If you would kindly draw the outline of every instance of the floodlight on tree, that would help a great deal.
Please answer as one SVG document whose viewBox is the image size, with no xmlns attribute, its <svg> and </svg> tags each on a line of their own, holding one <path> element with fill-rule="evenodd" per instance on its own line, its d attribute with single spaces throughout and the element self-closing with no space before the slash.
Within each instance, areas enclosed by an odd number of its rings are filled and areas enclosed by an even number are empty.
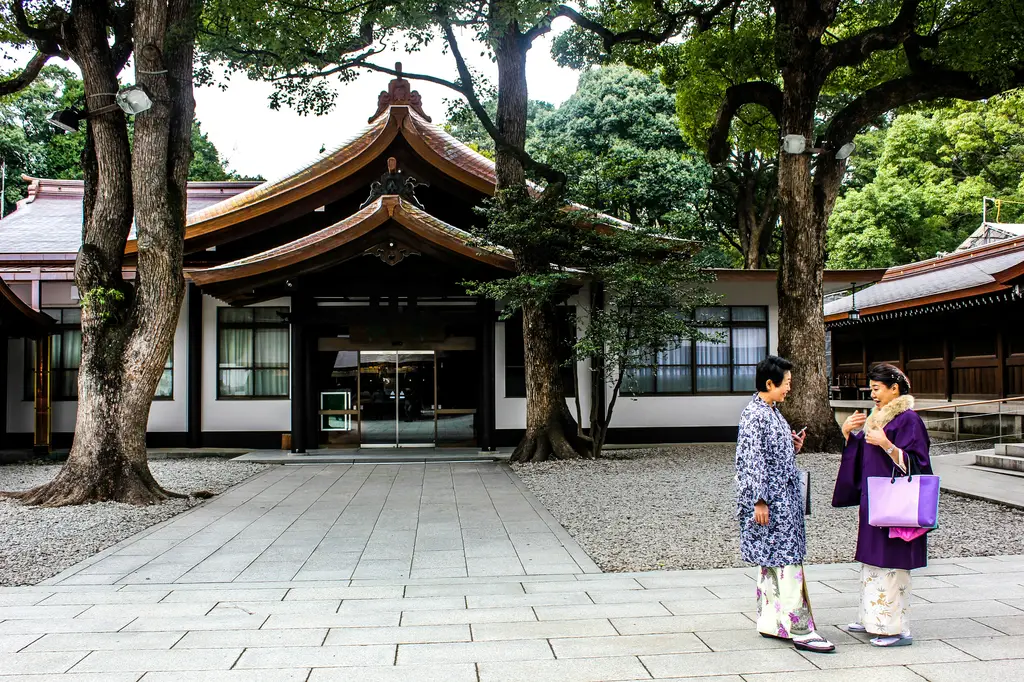
<svg viewBox="0 0 1024 682">
<path fill-rule="evenodd" d="M 127 88 L 118 93 L 97 93 L 88 97 L 113 96 L 116 103 L 85 112 L 72 108 L 62 110 L 52 114 L 47 122 L 65 132 L 78 132 L 80 121 L 119 109 L 130 115 L 136 115 L 144 112 L 152 107 L 152 100 L 140 85 Z"/>
<path fill-rule="evenodd" d="M 47 119 L 46 122 L 62 131 L 72 133 L 78 131 L 80 120 L 85 117 L 82 113 L 74 109 L 67 109 L 55 112 Z"/>
<path fill-rule="evenodd" d="M 853 154 L 856 149 L 855 143 L 850 142 L 841 146 L 836 153 L 835 158 L 840 161 L 846 160 Z"/>
<path fill-rule="evenodd" d="M 133 115 L 137 115 L 146 111 L 152 107 L 152 100 L 141 86 L 131 86 L 118 93 L 115 97 L 115 102 L 126 114 Z"/>
<path fill-rule="evenodd" d="M 783 149 L 786 153 L 798 155 L 805 152 L 807 145 L 807 140 L 803 135 L 791 134 L 783 137 Z"/>
</svg>

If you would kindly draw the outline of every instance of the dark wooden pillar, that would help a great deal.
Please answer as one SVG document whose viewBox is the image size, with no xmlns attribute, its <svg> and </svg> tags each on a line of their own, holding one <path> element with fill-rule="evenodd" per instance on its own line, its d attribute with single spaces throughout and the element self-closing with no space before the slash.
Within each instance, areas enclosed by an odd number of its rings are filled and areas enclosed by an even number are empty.
<svg viewBox="0 0 1024 682">
<path fill-rule="evenodd" d="M 952 347 L 948 335 L 943 338 L 943 361 L 945 394 L 947 401 L 952 401 L 954 383 L 952 369 Z"/>
<path fill-rule="evenodd" d="M 1006 385 L 1006 364 L 1005 341 L 1003 332 L 1000 328 L 996 333 L 996 357 L 997 361 L 996 368 L 996 393 L 999 398 L 1007 398 Z"/>
<path fill-rule="evenodd" d="M 484 451 L 493 451 L 495 447 L 495 317 L 494 302 L 489 299 L 479 299 L 478 304 L 482 326 L 482 331 L 480 348 L 481 360 L 481 397 L 478 412 L 480 419 L 480 437 L 479 448 Z"/>
<path fill-rule="evenodd" d="M 0 385 L 0 434 L 5 442 L 9 441 L 7 436 L 8 426 L 8 396 L 10 377 L 8 358 L 8 351 L 9 349 L 8 338 L 4 332 L 0 329 L 0 377 L 3 377 L 3 381 Z M 23 384 L 23 374 L 22 379 L 19 383 L 19 385 Z"/>
<path fill-rule="evenodd" d="M 51 401 L 50 386 L 51 348 L 48 336 L 36 340 L 36 365 L 34 369 L 34 406 L 35 410 L 33 452 L 37 455 L 48 455 L 51 451 Z"/>
<path fill-rule="evenodd" d="M 291 333 L 290 345 L 291 353 L 290 373 L 291 389 L 291 425 L 292 453 L 301 454 L 306 453 L 307 419 L 307 381 L 305 331 L 305 312 L 304 297 L 297 294 L 291 297 L 290 329 Z"/>
<path fill-rule="evenodd" d="M 318 328 L 307 323 L 304 330 L 306 348 L 305 359 L 307 413 L 306 417 L 307 435 L 306 445 L 308 449 L 318 450 L 320 446 L 319 438 L 320 432 L 320 398 L 314 374 L 316 354 L 318 350 Z M 306 314 L 311 314 L 315 309 L 314 303 L 310 302 Z"/>
<path fill-rule="evenodd" d="M 203 295 L 195 283 L 189 282 L 187 286 L 187 304 L 188 324 L 187 328 L 186 411 L 186 443 L 189 448 L 202 448 L 202 391 L 203 317 Z"/>
</svg>

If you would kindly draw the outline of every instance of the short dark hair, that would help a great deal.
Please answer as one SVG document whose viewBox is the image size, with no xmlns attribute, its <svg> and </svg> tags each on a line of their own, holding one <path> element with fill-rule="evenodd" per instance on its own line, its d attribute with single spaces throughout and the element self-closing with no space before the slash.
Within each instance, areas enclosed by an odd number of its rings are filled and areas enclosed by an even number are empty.
<svg viewBox="0 0 1024 682">
<path fill-rule="evenodd" d="M 885 363 L 880 363 L 872 366 L 868 372 L 867 377 L 868 381 L 876 381 L 882 383 L 888 387 L 897 386 L 901 396 L 910 394 L 911 389 L 909 380 L 905 374 L 897 367 L 893 365 Z"/>
<path fill-rule="evenodd" d="M 768 391 L 767 383 L 770 379 L 776 387 L 781 385 L 784 380 L 786 371 L 787 372 L 793 369 L 793 363 L 786 359 L 778 356 L 770 355 L 757 364 L 756 371 L 755 384 L 758 391 Z"/>
</svg>

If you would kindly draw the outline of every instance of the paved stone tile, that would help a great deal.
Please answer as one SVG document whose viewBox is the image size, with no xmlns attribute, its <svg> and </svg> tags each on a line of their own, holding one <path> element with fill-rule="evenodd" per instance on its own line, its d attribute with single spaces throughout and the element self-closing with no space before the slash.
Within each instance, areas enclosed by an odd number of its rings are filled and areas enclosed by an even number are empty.
<svg viewBox="0 0 1024 682">
<path fill-rule="evenodd" d="M 468 576 L 468 570 L 463 566 L 461 567 L 435 568 L 414 568 L 409 571 L 409 579 L 463 577 Z"/>
<path fill-rule="evenodd" d="M 342 614 L 351 613 L 398 611 L 457 609 L 466 607 L 466 597 L 423 597 L 421 598 L 387 599 L 349 599 L 343 600 L 337 612 Z"/>
<path fill-rule="evenodd" d="M 527 593 L 555 593 L 578 592 L 627 591 L 638 591 L 643 588 L 636 580 L 629 578 L 611 579 L 596 581 L 563 580 L 534 582 L 525 584 L 524 588 Z"/>
<path fill-rule="evenodd" d="M 165 593 L 159 592 L 110 592 L 83 591 L 78 592 L 56 593 L 39 604 L 43 606 L 72 605 L 121 605 L 126 604 L 131 605 L 156 603 L 162 601 L 170 592 Z"/>
<path fill-rule="evenodd" d="M 477 641 L 487 641 L 502 640 L 613 636 L 619 634 L 607 619 L 548 621 L 509 623 L 482 623 L 472 625 L 472 640 Z"/>
<path fill-rule="evenodd" d="M 735 630 L 702 631 L 694 634 L 711 650 L 716 652 L 727 651 L 738 651 L 784 649 L 792 649 L 792 643 L 772 638 L 764 638 L 756 631 L 754 623 L 750 623 L 748 626 Z"/>
<path fill-rule="evenodd" d="M 51 675 L 0 675 L 0 682 L 137 682 L 142 673 L 67 673 L 62 675 L 55 673 Z"/>
<path fill-rule="evenodd" d="M 561 620 L 607 618 L 618 618 L 652 616 L 666 616 L 671 614 L 665 607 L 658 603 L 634 603 L 630 604 L 613 604 L 565 606 L 539 606 L 534 608 L 538 620 Z"/>
<path fill-rule="evenodd" d="M 636 656 L 656 654 L 667 654 L 705 652 L 710 649 L 698 638 L 691 633 L 676 633 L 652 635 L 631 635 L 607 637 L 569 638 L 550 639 L 550 644 L 557 658 L 588 658 L 604 656 Z"/>
<path fill-rule="evenodd" d="M 564 594 L 548 593 L 509 595 L 486 595 L 478 596 L 472 595 L 465 598 L 469 608 L 489 608 L 529 606 L 589 605 L 594 603 L 589 595 L 583 592 L 569 592 Z"/>
<path fill-rule="evenodd" d="M 26 648 L 35 641 L 39 639 L 42 635 L 38 634 L 25 633 L 23 634 L 6 634 L 0 635 L 0 653 L 14 653 Z"/>
<path fill-rule="evenodd" d="M 162 599 L 161 603 L 193 602 L 199 599 L 206 601 L 212 600 L 220 602 L 232 602 L 245 601 L 249 602 L 264 601 L 281 601 L 289 590 L 283 589 L 241 589 L 217 590 L 206 590 L 199 592 L 186 589 L 175 590 Z"/>
<path fill-rule="evenodd" d="M 908 668 L 930 682 L 963 682 L 967 680 L 974 680 L 980 682 L 1016 682 L 1024 676 L 1024 661 L 1018 660 L 998 660 L 994 661 L 912 665 Z"/>
<path fill-rule="evenodd" d="M 858 682 L 922 682 L 922 678 L 906 667 L 889 666 L 857 670 L 852 679 L 850 670 L 816 670 L 812 672 L 799 672 L 752 674 L 743 675 L 743 679 L 749 682 L 849 682 L 854 679 Z M 958 678 L 956 682 L 964 682 L 963 678 Z M 929 681 L 936 679 L 928 677 Z M 984 678 L 990 680 L 993 678 Z"/>
<path fill-rule="evenodd" d="M 477 682 L 476 665 L 464 664 L 417 666 L 366 667 L 338 668 L 318 668 L 313 670 L 309 678 L 309 682 Z"/>
<path fill-rule="evenodd" d="M 373 627 L 386 627 L 399 625 L 403 614 L 396 612 L 385 612 L 383 613 L 347 614 L 327 613 L 313 613 L 273 614 L 268 617 L 262 627 L 265 630 L 275 629 L 310 628 Z"/>
<path fill-rule="evenodd" d="M 189 632 L 178 642 L 174 645 L 174 649 L 245 648 L 262 647 L 319 646 L 323 644 L 328 631 L 325 627 L 316 629 L 238 630 L 213 630 Z"/>
<path fill-rule="evenodd" d="M 947 643 L 978 659 L 987 660 L 1010 659 L 1024 659 L 1024 636 L 998 636 L 996 637 L 962 638 L 950 638 L 944 639 Z"/>
<path fill-rule="evenodd" d="M 235 665 L 235 669 L 280 668 L 301 667 L 305 668 L 351 666 L 391 666 L 395 659 L 395 645 L 375 645 L 373 646 L 334 646 L 261 648 L 247 649 Z"/>
<path fill-rule="evenodd" d="M 240 612 L 191 617 L 153 618 L 141 617 L 133 620 L 122 629 L 126 632 L 193 631 L 238 630 L 258 630 L 266 621 L 268 616 L 264 614 L 249 614 Z"/>
<path fill-rule="evenodd" d="M 241 613 L 270 615 L 270 614 L 301 613 L 305 614 L 336 613 L 341 603 L 341 600 L 318 600 L 314 601 L 278 601 L 246 602 L 223 602 L 218 604 L 209 612 L 213 615 L 225 615 Z"/>
<path fill-rule="evenodd" d="M 420 611 L 413 611 L 402 613 L 401 618 L 402 625 L 435 625 L 458 624 L 496 623 L 536 621 L 537 617 L 533 609 L 528 607 L 516 607 L 514 608 L 491 608 L 448 610 Z"/>
<path fill-rule="evenodd" d="M 780 672 L 810 670 L 817 668 L 791 648 L 783 650 L 673 654 L 645 656 L 639 658 L 653 677 L 705 676 L 738 674 L 743 675 L 758 672 Z"/>
<path fill-rule="evenodd" d="M 918 589 L 916 585 L 913 586 L 914 595 L 931 603 L 959 602 L 992 599 L 997 599 L 1018 607 L 1024 606 L 1024 586 L 1008 584 L 992 584 L 984 586 L 962 587 L 948 587 L 936 589 Z"/>
<path fill-rule="evenodd" d="M 236 649 L 178 650 L 163 651 L 158 650 L 100 651 L 91 653 L 74 666 L 73 672 L 96 672 L 161 671 L 170 672 L 212 670 L 229 670 L 242 652 L 241 647 Z"/>
<path fill-rule="evenodd" d="M 460 584 L 456 583 L 448 585 L 410 585 L 405 588 L 405 597 L 469 596 L 510 595 L 524 595 L 524 586 L 519 583 L 490 583 Z"/>
<path fill-rule="evenodd" d="M 959 638 L 994 637 L 1002 636 L 1004 633 L 971 619 L 957 619 L 913 620 L 914 612 L 911 613 L 912 632 L 915 640 L 925 640 Z"/>
<path fill-rule="evenodd" d="M 134 617 L 126 617 L 122 618 L 102 619 L 74 619 L 70 618 L 50 619 L 27 619 L 9 620 L 0 622 L 0 634 L 6 636 L 10 634 L 37 634 L 73 632 L 117 632 L 133 621 Z"/>
<path fill-rule="evenodd" d="M 736 613 L 682 616 L 663 616 L 628 618 L 613 618 L 611 622 L 618 632 L 623 635 L 642 634 L 657 634 L 680 633 L 719 630 L 748 629 L 753 626 L 753 622 L 742 614 Z"/>
<path fill-rule="evenodd" d="M 423 643 L 459 642 L 471 641 L 470 625 L 465 624 L 458 625 L 414 626 L 364 628 L 332 628 L 323 644 L 327 645 L 338 645 L 398 644 Z"/>
<path fill-rule="evenodd" d="M 983 625 L 1007 635 L 1024 635 L 1024 614 L 1017 616 L 1002 616 L 982 617 L 973 619 Z"/>
<path fill-rule="evenodd" d="M 34 653 L 20 653 L 6 654 L 0 658 L 0 675 L 23 675 L 47 673 L 63 673 L 85 657 L 86 652 L 36 652 Z"/>
<path fill-rule="evenodd" d="M 479 674 L 479 682 L 521 682 L 525 680 L 569 682 L 598 682 L 608 680 L 650 680 L 650 675 L 637 658 L 625 656 L 583 659 L 493 663 L 482 663 L 478 664 Z"/>
<path fill-rule="evenodd" d="M 73 618 L 87 609 L 88 605 L 46 606 L 37 605 L 33 606 L 8 606 L 0 607 L 0 620 L 27 619 L 52 618 L 56 619 L 63 618 Z"/>
<path fill-rule="evenodd" d="M 591 599 L 598 604 L 636 603 L 641 602 L 666 602 L 716 600 L 715 596 L 705 589 L 696 587 L 692 588 L 676 588 L 618 591 L 588 590 Z M 750 593 L 749 600 L 754 601 L 754 593 Z"/>
<path fill-rule="evenodd" d="M 390 599 L 403 597 L 403 588 L 399 586 L 334 586 L 330 587 L 296 587 L 287 591 L 285 601 L 337 600 L 350 599 Z"/>
<path fill-rule="evenodd" d="M 883 649 L 864 644 L 837 648 L 836 652 L 827 656 L 815 656 L 813 660 L 818 667 L 825 669 L 852 668 L 865 668 L 875 666 L 908 665 L 913 664 L 955 662 L 972 660 L 971 656 L 941 641 L 920 641 L 909 647 L 899 647 L 891 649 Z"/>
<path fill-rule="evenodd" d="M 746 575 L 733 573 L 708 573 L 694 570 L 693 574 L 687 573 L 676 573 L 665 575 L 653 573 L 635 578 L 636 582 L 647 589 L 657 589 L 691 587 L 736 586 L 750 586 L 756 588 L 756 582 L 750 577 Z"/>
<path fill-rule="evenodd" d="M 89 620 L 94 619 L 106 620 L 110 619 L 144 617 L 167 618 L 189 616 L 203 616 L 218 606 L 216 602 L 201 601 L 194 603 L 116 604 L 103 604 L 90 607 L 80 613 L 76 618 Z"/>
<path fill-rule="evenodd" d="M 663 601 L 664 606 L 674 615 L 700 615 L 722 613 L 742 613 L 756 609 L 755 595 L 751 595 L 748 599 L 709 599 L 682 601 Z M 817 607 L 814 612 L 817 613 Z"/>
<path fill-rule="evenodd" d="M 546 640 L 509 640 L 504 641 L 470 642 L 427 644 L 399 644 L 396 665 L 417 665 L 437 663 L 455 663 L 503 661 L 544 660 L 555 658 Z"/>
<path fill-rule="evenodd" d="M 305 682 L 309 676 L 310 670 L 301 668 L 285 670 L 238 670 L 207 672 L 190 672 L 187 677 L 187 682 Z M 182 682 L 182 675 L 176 672 L 160 672 L 158 673 L 147 673 L 142 679 L 146 682 Z"/>
<path fill-rule="evenodd" d="M 169 649 L 185 635 L 184 631 L 168 631 L 164 632 L 71 633 L 63 634 L 48 634 L 36 640 L 26 651 L 83 651 L 117 650 L 130 649 Z"/>
</svg>

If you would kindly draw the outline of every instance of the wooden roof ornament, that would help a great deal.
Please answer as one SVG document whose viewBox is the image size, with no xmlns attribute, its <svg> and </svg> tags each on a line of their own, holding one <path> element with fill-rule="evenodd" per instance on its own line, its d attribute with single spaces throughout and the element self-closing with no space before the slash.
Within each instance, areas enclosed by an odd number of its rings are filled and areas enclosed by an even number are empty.
<svg viewBox="0 0 1024 682">
<path fill-rule="evenodd" d="M 372 183 L 370 187 L 370 195 L 358 208 L 364 208 L 381 196 L 398 196 L 420 208 L 424 208 L 415 195 L 415 187 L 420 186 L 430 187 L 428 183 L 421 182 L 410 176 L 405 176 L 398 166 L 396 157 L 388 157 L 387 162 L 387 172 L 381 175 L 380 179 Z"/>
<path fill-rule="evenodd" d="M 396 62 L 395 70 L 398 74 L 396 78 L 390 81 L 387 91 L 381 91 L 378 97 L 378 109 L 368 120 L 369 124 L 394 105 L 407 105 L 421 117 L 429 123 L 433 120 L 422 110 L 422 99 L 418 91 L 411 90 L 410 82 L 402 77 L 402 62 Z"/>
</svg>

